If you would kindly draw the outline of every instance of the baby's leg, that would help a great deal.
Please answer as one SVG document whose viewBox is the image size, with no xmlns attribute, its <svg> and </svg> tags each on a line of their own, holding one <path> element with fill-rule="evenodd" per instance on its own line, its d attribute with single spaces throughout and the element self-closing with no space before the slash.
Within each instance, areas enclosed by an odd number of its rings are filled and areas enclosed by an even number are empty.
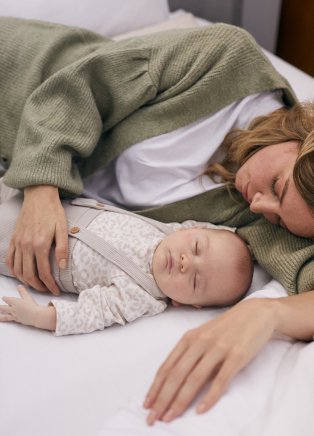
<svg viewBox="0 0 314 436">
<path fill-rule="evenodd" d="M 2 204 L 2 203 L 15 195 L 20 192 L 19 190 L 12 188 L 11 188 L 4 184 L 3 180 L 3 176 L 1 179 L 0 177 L 0 204 Z"/>
</svg>

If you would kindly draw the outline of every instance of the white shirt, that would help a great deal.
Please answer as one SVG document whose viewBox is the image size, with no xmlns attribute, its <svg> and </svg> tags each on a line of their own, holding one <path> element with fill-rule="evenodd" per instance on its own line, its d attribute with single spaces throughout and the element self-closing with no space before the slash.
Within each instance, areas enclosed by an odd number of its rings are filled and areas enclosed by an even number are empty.
<svg viewBox="0 0 314 436">
<path fill-rule="evenodd" d="M 130 147 L 126 150 L 107 166 L 91 176 L 84 179 L 84 195 L 100 201 L 106 201 L 130 209 L 138 209 L 166 204 L 194 196 L 203 192 L 217 187 L 222 184 L 216 184 L 207 176 L 199 177 L 205 168 L 209 160 L 219 161 L 222 156 L 219 151 L 219 147 L 227 133 L 233 128 L 246 128 L 251 120 L 257 116 L 266 114 L 283 106 L 281 91 L 251 95 L 224 108 L 213 115 L 171 132 L 147 139 Z"/>
</svg>

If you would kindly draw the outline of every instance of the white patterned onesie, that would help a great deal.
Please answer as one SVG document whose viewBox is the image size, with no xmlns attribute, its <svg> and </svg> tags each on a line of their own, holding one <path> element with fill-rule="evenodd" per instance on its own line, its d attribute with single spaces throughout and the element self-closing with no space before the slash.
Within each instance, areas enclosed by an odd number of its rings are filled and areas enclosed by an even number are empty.
<svg viewBox="0 0 314 436">
<path fill-rule="evenodd" d="M 57 336 L 70 334 L 85 333 L 103 329 L 115 323 L 124 324 L 144 315 L 154 315 L 163 311 L 167 305 L 165 301 L 166 297 L 160 290 L 160 301 L 153 297 L 122 270 L 81 241 L 77 241 L 72 254 L 72 267 L 73 283 L 79 295 L 77 302 L 65 301 L 61 299 L 53 299 L 50 304 L 54 304 L 57 314 L 57 322 L 55 334 Z M 152 275 L 152 260 L 155 249 L 165 235 L 152 225 L 134 216 L 108 211 L 99 215 L 87 226 L 88 230 L 107 240 L 112 245 L 135 263 L 148 274 Z"/>
</svg>

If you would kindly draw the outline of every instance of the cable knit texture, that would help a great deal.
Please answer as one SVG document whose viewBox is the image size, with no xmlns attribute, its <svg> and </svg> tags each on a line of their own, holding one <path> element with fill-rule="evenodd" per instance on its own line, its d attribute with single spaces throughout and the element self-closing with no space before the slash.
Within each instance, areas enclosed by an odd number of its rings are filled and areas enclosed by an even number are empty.
<svg viewBox="0 0 314 436">
<path fill-rule="evenodd" d="M 8 168 L 4 180 L 10 187 L 21 188 L 36 184 L 52 184 L 69 193 L 78 194 L 82 192 L 82 177 L 92 173 L 109 162 L 129 146 L 146 138 L 168 132 L 212 114 L 231 103 L 250 94 L 282 88 L 285 104 L 292 105 L 297 101 L 288 83 L 273 68 L 251 36 L 243 30 L 226 24 L 217 24 L 206 27 L 173 31 L 115 42 L 89 31 L 53 24 L 8 18 L 0 18 L 0 43 L 2 48 L 0 56 L 0 94 L 2 103 L 0 109 L 0 155 L 6 159 Z M 243 200 L 234 203 L 223 187 L 165 207 L 142 212 L 155 218 L 166 221 L 183 221 L 189 218 L 240 227 L 238 232 L 249 241 L 258 261 L 292 293 L 314 289 L 313 257 L 314 253 L 312 240 L 294 237 L 283 230 L 266 223 L 263 218 L 251 215 Z"/>
</svg>

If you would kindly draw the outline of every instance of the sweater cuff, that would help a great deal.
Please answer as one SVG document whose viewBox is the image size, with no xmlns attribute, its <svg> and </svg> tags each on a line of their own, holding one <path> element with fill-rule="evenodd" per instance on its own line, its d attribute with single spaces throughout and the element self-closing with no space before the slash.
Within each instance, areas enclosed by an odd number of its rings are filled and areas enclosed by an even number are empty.
<svg viewBox="0 0 314 436">
<path fill-rule="evenodd" d="M 9 168 L 5 174 L 4 178 L 4 182 L 9 186 L 16 189 L 23 189 L 30 186 L 39 185 L 50 185 L 57 186 L 64 191 L 72 193 L 79 196 L 83 190 L 83 183 L 77 167 L 72 160 L 72 155 L 64 150 L 60 150 L 51 154 L 47 153 L 35 154 L 30 151 L 26 157 L 24 152 L 20 148 L 18 156 L 14 157 Z"/>
<path fill-rule="evenodd" d="M 314 260 L 311 260 L 303 266 L 298 275 L 297 280 L 297 292 L 300 293 L 314 290 L 313 276 Z"/>
</svg>

